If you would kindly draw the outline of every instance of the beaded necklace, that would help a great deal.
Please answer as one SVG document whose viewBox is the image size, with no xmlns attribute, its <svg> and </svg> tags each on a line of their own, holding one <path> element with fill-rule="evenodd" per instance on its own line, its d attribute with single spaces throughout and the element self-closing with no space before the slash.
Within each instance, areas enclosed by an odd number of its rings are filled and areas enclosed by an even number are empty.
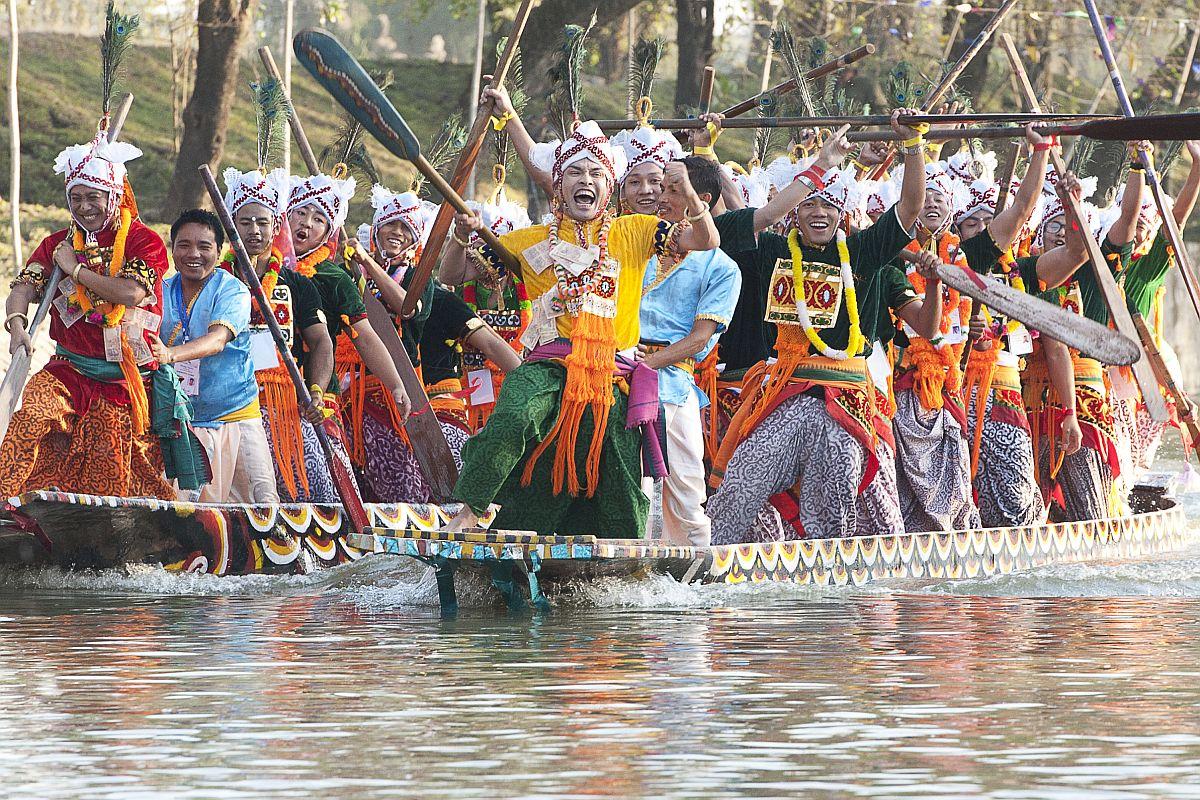
<svg viewBox="0 0 1200 800">
<path fill-rule="evenodd" d="M 615 216 L 612 211 L 606 208 L 601 217 L 601 222 L 597 237 L 599 252 L 595 264 L 574 277 L 564 266 L 553 262 L 560 297 L 564 300 L 568 311 L 573 316 L 578 316 L 584 299 L 595 287 L 600 277 L 601 266 L 607 260 L 609 231 Z M 548 237 L 551 253 L 560 242 L 558 230 L 564 218 L 560 210 L 555 212 L 554 222 L 549 226 Z M 572 219 L 578 246 L 583 249 L 588 249 L 587 225 Z"/>
<path fill-rule="evenodd" d="M 792 230 L 788 237 L 788 244 L 792 259 L 792 269 L 795 299 L 800 324 L 812 346 L 828 359 L 842 361 L 858 354 L 865 343 L 861 328 L 856 290 L 845 233 L 839 228 L 836 240 L 840 263 L 840 274 L 849 322 L 847 345 L 844 350 L 834 350 L 827 345 L 813 326 L 808 312 L 805 294 L 805 279 L 803 267 L 803 255 L 796 230 Z"/>
</svg>

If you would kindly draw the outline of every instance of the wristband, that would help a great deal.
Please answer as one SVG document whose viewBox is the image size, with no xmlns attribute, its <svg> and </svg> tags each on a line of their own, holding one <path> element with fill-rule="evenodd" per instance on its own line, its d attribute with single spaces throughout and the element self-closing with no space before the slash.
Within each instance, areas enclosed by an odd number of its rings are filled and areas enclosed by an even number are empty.
<svg viewBox="0 0 1200 800">
<path fill-rule="evenodd" d="M 808 179 L 813 185 L 813 191 L 819 191 L 825 188 L 826 184 L 825 178 L 827 171 L 818 167 L 814 163 L 801 173 L 799 177 Z"/>
<path fill-rule="evenodd" d="M 709 156 L 715 158 L 715 153 L 714 148 L 710 145 L 706 146 L 695 146 L 693 149 L 693 155 L 702 156 Z"/>
<path fill-rule="evenodd" d="M 923 145 L 925 141 L 923 134 L 919 133 L 916 136 L 901 142 L 901 147 L 906 150 L 919 147 Z"/>
<path fill-rule="evenodd" d="M 516 115 L 510 111 L 507 111 L 499 117 L 493 116 L 489 118 L 494 131 L 499 132 L 503 131 L 507 124 L 511 120 L 516 119 Z"/>
<path fill-rule="evenodd" d="M 459 237 L 455 229 L 451 228 L 451 237 L 455 243 L 465 250 L 470 250 L 470 241 L 465 241 Z"/>
<path fill-rule="evenodd" d="M 687 213 L 685 208 L 685 219 L 691 222 L 698 221 L 711 212 L 711 207 L 705 202 L 701 211 L 693 215 L 694 214 Z"/>
<path fill-rule="evenodd" d="M 1076 415 L 1076 411 L 1075 407 L 1070 409 L 1063 409 L 1061 414 L 1065 417 L 1073 417 Z"/>
<path fill-rule="evenodd" d="M 1134 160 L 1129 165 L 1129 170 L 1132 172 L 1145 172 L 1146 166 L 1143 162 Z"/>
<path fill-rule="evenodd" d="M 1035 152 L 1043 152 L 1059 145 L 1059 138 L 1056 134 L 1050 136 L 1047 140 L 1034 145 L 1033 150 Z"/>
<path fill-rule="evenodd" d="M 718 128 L 716 124 L 712 122 L 708 122 L 706 125 L 706 130 L 710 138 L 710 145 L 714 145 L 723 131 L 722 129 Z"/>
<path fill-rule="evenodd" d="M 21 318 L 24 322 L 23 327 L 27 327 L 28 321 L 27 313 L 22 312 L 13 312 L 8 315 L 5 321 L 4 326 L 5 331 L 11 333 L 11 324 L 14 319 Z"/>
<path fill-rule="evenodd" d="M 75 283 L 79 283 L 78 277 L 80 272 L 83 267 L 83 263 L 77 263 L 73 270 L 71 271 L 71 275 L 72 279 Z"/>
</svg>

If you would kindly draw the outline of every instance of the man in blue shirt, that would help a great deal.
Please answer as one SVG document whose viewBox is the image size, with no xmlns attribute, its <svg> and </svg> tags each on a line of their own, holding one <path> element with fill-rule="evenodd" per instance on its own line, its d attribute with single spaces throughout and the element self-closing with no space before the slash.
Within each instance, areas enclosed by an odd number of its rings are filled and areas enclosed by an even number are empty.
<svg viewBox="0 0 1200 800">
<path fill-rule="evenodd" d="M 209 211 L 195 209 L 183 212 L 170 229 L 172 258 L 177 273 L 164 282 L 164 311 L 160 336 L 152 337 L 151 348 L 159 363 L 173 364 L 194 406 L 193 426 L 210 460 L 212 480 L 198 495 L 201 502 L 279 503 L 271 454 L 262 423 L 250 345 L 249 326 L 251 298 L 248 288 L 230 273 L 216 268 L 225 237 L 218 218 Z"/>
<path fill-rule="evenodd" d="M 658 370 L 660 400 L 666 424 L 666 452 L 669 472 L 663 486 L 663 535 L 671 544 L 707 547 L 711 539 L 711 522 L 702 507 L 707 498 L 704 458 L 704 432 L 700 410 L 710 402 L 694 381 L 695 365 L 710 353 L 732 317 L 739 297 L 741 275 L 735 262 L 719 248 L 703 251 L 684 251 L 672 246 L 670 254 L 653 258 L 644 278 L 640 316 L 641 351 L 646 364 Z M 719 164 L 691 155 L 683 160 L 690 179 L 700 198 L 711 205 L 720 192 Z M 656 212 L 661 218 L 674 222 L 683 221 L 687 212 L 679 193 L 663 192 Z"/>
</svg>

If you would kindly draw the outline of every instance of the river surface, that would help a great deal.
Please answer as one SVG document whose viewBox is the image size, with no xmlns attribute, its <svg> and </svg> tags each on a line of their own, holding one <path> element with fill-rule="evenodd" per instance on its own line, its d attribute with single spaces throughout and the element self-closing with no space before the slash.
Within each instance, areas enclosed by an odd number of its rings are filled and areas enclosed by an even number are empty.
<svg viewBox="0 0 1200 800">
<path fill-rule="evenodd" d="M 686 587 L 664 578 L 574 586 L 551 616 L 509 616 L 480 586 L 460 586 L 463 610 L 455 620 L 439 619 L 433 582 L 415 565 L 371 559 L 328 574 L 286 579 L 173 576 L 152 567 L 89 575 L 0 572 L 0 798 L 794 798 L 1200 798 L 1200 550 L 1142 562 L 1056 566 L 1001 578 L 857 591 L 781 587 Z M 1200 522 L 1200 494 L 1184 497 Z"/>
</svg>

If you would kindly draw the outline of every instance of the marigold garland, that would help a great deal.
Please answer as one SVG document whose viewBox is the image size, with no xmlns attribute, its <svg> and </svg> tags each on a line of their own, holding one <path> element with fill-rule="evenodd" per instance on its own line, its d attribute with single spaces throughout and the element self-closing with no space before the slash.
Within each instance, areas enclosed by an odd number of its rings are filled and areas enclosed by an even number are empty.
<svg viewBox="0 0 1200 800">
<path fill-rule="evenodd" d="M 792 270 L 797 312 L 800 324 L 813 348 L 826 357 L 835 360 L 846 360 L 860 352 L 866 341 L 861 330 L 860 314 L 845 232 L 839 229 L 836 240 L 840 263 L 840 272 L 849 323 L 847 344 L 844 350 L 834 350 L 827 345 L 813 326 L 807 308 L 804 286 L 803 256 L 797 232 L 794 228 L 788 236 L 788 244 L 792 260 Z"/>
<path fill-rule="evenodd" d="M 320 246 L 306 255 L 298 258 L 295 270 L 297 272 L 305 277 L 312 278 L 315 274 L 317 266 L 330 258 L 332 254 L 332 247 L 327 243 Z"/>
<path fill-rule="evenodd" d="M 81 283 L 77 283 L 75 290 L 75 303 L 88 317 L 89 322 L 111 328 L 118 326 L 122 321 L 126 306 L 103 301 L 93 304 L 86 289 Z M 126 244 L 133 216 L 129 209 L 122 207 L 120 211 L 120 223 L 115 237 L 111 256 L 106 273 L 111 277 L 117 276 L 124 264 Z M 72 240 L 73 248 L 77 261 L 86 269 L 90 269 L 84 232 L 75 225 Z"/>
<path fill-rule="evenodd" d="M 283 259 L 282 253 L 276 248 L 272 248 L 269 258 L 267 269 L 259 279 L 265 296 L 270 300 L 279 278 L 279 272 Z M 236 255 L 230 250 L 222 258 L 220 267 L 240 278 L 235 271 Z M 257 298 L 252 295 L 252 308 L 257 310 L 261 319 L 265 321 L 266 316 L 258 305 Z M 274 311 L 274 304 L 272 304 L 272 315 Z"/>
</svg>

